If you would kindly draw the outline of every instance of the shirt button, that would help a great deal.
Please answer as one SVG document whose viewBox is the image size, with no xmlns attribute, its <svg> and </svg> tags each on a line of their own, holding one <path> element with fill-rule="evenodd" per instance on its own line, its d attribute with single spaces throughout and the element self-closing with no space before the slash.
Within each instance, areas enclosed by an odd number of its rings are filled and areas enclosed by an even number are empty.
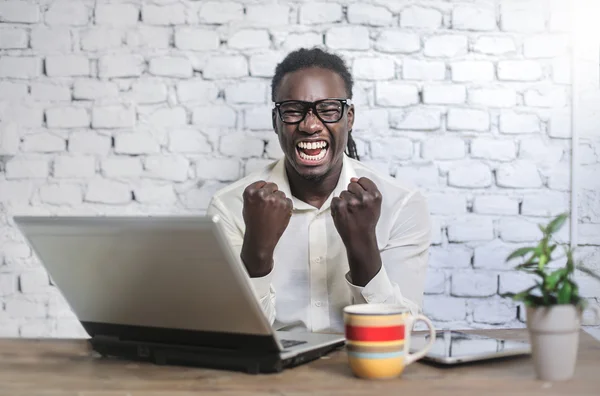
<svg viewBox="0 0 600 396">
<path fill-rule="evenodd" d="M 367 296 L 366 299 L 367 302 L 371 302 L 373 301 L 373 297 L 371 296 Z"/>
<path fill-rule="evenodd" d="M 319 263 L 321 262 L 321 258 L 320 257 L 316 257 L 314 260 L 315 263 Z"/>
<path fill-rule="evenodd" d="M 321 307 L 322 303 L 319 301 L 317 301 L 313 304 L 317 307 Z"/>
</svg>

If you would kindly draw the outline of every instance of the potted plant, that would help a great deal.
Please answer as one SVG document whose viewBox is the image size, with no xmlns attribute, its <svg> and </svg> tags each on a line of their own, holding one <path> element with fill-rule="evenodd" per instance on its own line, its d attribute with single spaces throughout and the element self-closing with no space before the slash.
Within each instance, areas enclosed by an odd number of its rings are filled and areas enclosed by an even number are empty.
<svg viewBox="0 0 600 396">
<path fill-rule="evenodd" d="M 581 264 L 576 264 L 573 255 L 574 251 L 569 245 L 557 243 L 553 238 L 554 234 L 561 229 L 568 218 L 568 213 L 564 213 L 551 220 L 547 226 L 540 225 L 542 237 L 537 246 L 518 248 L 507 257 L 506 261 L 522 260 L 514 269 L 533 275 L 535 279 L 534 285 L 518 293 L 506 293 L 502 295 L 511 298 L 515 301 L 523 302 L 526 307 L 526 320 L 532 351 L 532 356 L 537 377 L 542 380 L 558 381 L 572 378 L 576 362 L 580 329 L 583 312 L 586 307 L 586 300 L 580 297 L 578 285 L 574 279 L 575 269 L 579 270 L 599 280 L 598 276 Z M 558 259 L 566 259 L 564 265 L 556 266 L 548 265 Z M 564 256 L 557 256 L 559 246 L 564 250 Z M 593 307 L 596 311 L 596 315 L 600 316 L 600 309 Z"/>
</svg>

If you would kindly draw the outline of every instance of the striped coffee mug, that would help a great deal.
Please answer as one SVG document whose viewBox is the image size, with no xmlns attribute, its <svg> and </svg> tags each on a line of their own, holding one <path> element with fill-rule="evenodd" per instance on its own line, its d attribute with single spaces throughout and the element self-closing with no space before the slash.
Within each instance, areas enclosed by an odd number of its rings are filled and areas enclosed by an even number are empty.
<svg viewBox="0 0 600 396">
<path fill-rule="evenodd" d="M 345 307 L 344 312 L 346 347 L 349 364 L 353 373 L 358 377 L 369 379 L 378 379 L 393 378 L 401 375 L 405 367 L 425 356 L 434 344 L 436 335 L 434 326 L 428 318 L 423 315 L 413 316 L 405 306 L 386 304 L 359 304 Z M 429 329 L 430 337 L 429 342 L 418 352 L 411 354 L 410 349 L 411 332 L 416 321 L 424 321 Z"/>
</svg>

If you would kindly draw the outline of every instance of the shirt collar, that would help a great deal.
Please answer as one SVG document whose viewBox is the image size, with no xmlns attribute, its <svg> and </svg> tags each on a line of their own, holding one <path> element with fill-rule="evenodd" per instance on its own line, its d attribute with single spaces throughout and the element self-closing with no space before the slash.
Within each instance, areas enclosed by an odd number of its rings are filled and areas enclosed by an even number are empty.
<svg viewBox="0 0 600 396">
<path fill-rule="evenodd" d="M 315 210 L 321 212 L 329 209 L 333 197 L 338 197 L 342 191 L 346 190 L 347 186 L 350 182 L 351 178 L 357 177 L 355 170 L 352 164 L 352 160 L 344 153 L 343 158 L 342 170 L 337 184 L 334 190 L 324 203 L 322 207 L 318 209 L 292 196 L 288 178 L 285 168 L 285 158 L 283 158 L 277 162 L 270 175 L 269 181 L 277 184 L 278 188 L 288 197 L 292 199 L 294 211 Z"/>
</svg>

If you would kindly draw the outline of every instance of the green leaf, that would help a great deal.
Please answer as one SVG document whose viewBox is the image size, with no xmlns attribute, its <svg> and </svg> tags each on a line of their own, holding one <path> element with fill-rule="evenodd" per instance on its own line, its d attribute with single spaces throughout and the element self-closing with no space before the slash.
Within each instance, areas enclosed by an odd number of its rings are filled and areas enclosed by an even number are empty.
<svg viewBox="0 0 600 396">
<path fill-rule="evenodd" d="M 560 268 L 551 273 L 546 279 L 545 287 L 547 291 L 553 291 L 559 281 L 567 274 L 567 270 L 564 268 Z"/>
<path fill-rule="evenodd" d="M 522 301 L 528 296 L 531 291 L 539 287 L 539 284 L 536 284 L 518 293 L 505 293 L 500 295 L 503 297 L 509 297 L 516 301 Z"/>
<path fill-rule="evenodd" d="M 571 302 L 572 291 L 573 287 L 570 281 L 566 280 L 563 284 L 561 288 L 558 293 L 558 303 L 561 304 L 567 304 Z"/>
<path fill-rule="evenodd" d="M 527 253 L 534 252 L 536 248 L 528 247 L 524 247 L 518 249 L 513 252 L 507 257 L 506 261 L 509 261 L 515 258 L 522 257 L 526 255 Z"/>
<path fill-rule="evenodd" d="M 564 224 L 568 218 L 569 217 L 568 213 L 563 213 L 550 222 L 546 228 L 549 234 L 552 234 L 558 231 Z"/>
</svg>

